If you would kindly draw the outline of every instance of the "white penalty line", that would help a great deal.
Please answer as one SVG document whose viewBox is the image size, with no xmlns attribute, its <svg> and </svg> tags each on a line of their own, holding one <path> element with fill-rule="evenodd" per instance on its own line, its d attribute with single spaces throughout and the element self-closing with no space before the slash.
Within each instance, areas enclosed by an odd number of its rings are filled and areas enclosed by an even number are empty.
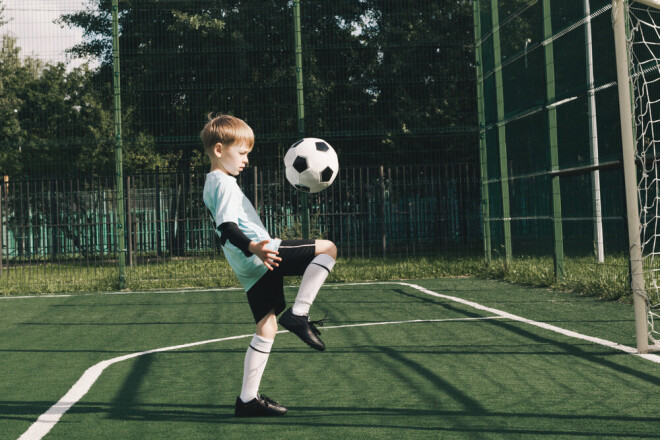
<svg viewBox="0 0 660 440">
<path fill-rule="evenodd" d="M 40 440 L 47 434 L 70 408 L 82 399 L 106 368 L 116 363 L 144 355 L 187 348 L 206 344 L 252 337 L 254 334 L 247 334 L 154 349 L 130 354 L 107 360 L 98 363 L 86 370 L 81 377 L 61 399 L 37 419 L 18 440 Z M 491 313 L 496 316 L 472 318 L 463 318 L 380 322 L 351 324 L 338 326 L 327 326 L 326 329 L 409 323 L 459 321 L 498 319 L 504 318 L 534 326 L 570 337 L 590 342 L 637 356 L 656 363 L 660 363 L 660 356 L 652 354 L 638 354 L 634 348 L 603 339 L 585 335 L 542 322 L 535 321 L 457 297 L 437 293 L 412 283 L 400 282 L 376 282 L 372 283 L 354 283 L 338 284 L 333 287 L 364 285 L 400 285 L 409 287 L 432 296 L 449 300 L 466 305 L 473 308 Z M 285 333 L 288 331 L 284 330 L 277 333 Z"/>
</svg>

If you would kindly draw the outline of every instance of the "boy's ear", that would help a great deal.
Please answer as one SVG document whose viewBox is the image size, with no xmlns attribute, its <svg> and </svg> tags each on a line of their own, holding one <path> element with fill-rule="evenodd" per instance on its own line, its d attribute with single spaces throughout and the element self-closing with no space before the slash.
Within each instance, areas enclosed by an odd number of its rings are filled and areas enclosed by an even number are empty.
<svg viewBox="0 0 660 440">
<path fill-rule="evenodd" d="M 219 143 L 216 143 L 213 149 L 214 153 L 217 157 L 220 157 L 222 153 L 223 146 L 222 143 L 218 142 Z"/>
</svg>

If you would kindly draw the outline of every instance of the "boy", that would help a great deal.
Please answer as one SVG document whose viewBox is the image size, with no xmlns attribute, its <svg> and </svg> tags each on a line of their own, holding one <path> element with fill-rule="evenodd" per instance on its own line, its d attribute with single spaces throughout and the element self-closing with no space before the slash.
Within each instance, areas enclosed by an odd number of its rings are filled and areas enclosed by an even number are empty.
<svg viewBox="0 0 660 440">
<path fill-rule="evenodd" d="M 326 345 L 317 337 L 321 334 L 314 324 L 322 325 L 322 321 L 309 321 L 309 309 L 321 286 L 334 266 L 337 253 L 336 245 L 329 240 L 288 240 L 272 239 L 265 229 L 254 208 L 237 185 L 235 177 L 248 165 L 248 155 L 253 148 L 254 136 L 252 129 L 243 121 L 232 116 L 222 115 L 212 118 L 209 114 L 209 121 L 200 134 L 205 152 L 211 160 L 211 171 L 207 174 L 203 195 L 204 203 L 210 211 L 226 258 L 247 293 L 247 298 L 256 323 L 256 332 L 246 352 L 242 388 L 235 405 L 235 417 L 274 416 L 284 415 L 288 409 L 258 392 L 259 386 L 277 330 L 277 315 L 286 308 L 283 290 L 283 276 L 304 275 L 293 306 L 283 313 L 279 320 L 280 324 L 316 350 L 323 351 Z"/>
</svg>

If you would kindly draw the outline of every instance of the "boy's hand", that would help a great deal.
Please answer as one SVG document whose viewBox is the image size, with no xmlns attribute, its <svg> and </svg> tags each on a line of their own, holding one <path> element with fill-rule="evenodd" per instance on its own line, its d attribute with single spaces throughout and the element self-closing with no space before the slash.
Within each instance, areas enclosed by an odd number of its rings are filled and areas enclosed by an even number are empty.
<svg viewBox="0 0 660 440">
<path fill-rule="evenodd" d="M 278 262 L 283 259 L 277 256 L 280 252 L 272 250 L 266 248 L 266 246 L 271 240 L 264 240 L 260 242 L 251 242 L 248 247 L 251 252 L 263 261 L 264 265 L 270 270 L 273 270 L 273 266 L 278 268 L 279 264 Z"/>
</svg>

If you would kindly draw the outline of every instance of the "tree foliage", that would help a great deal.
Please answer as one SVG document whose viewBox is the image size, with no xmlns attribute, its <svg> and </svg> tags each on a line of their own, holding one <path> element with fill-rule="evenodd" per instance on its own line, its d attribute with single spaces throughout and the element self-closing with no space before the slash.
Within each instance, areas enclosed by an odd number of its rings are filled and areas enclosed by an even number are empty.
<svg viewBox="0 0 660 440">
<path fill-rule="evenodd" d="M 0 49 L 0 174 L 17 173 L 21 168 L 19 144 L 23 135 L 18 115 L 19 109 L 22 105 L 22 101 L 19 97 L 19 91 L 29 70 L 21 62 L 19 56 L 19 49 L 15 44 L 15 39 L 6 35 L 2 37 Z"/>
<path fill-rule="evenodd" d="M 243 117 L 253 127 L 263 148 L 255 149 L 255 155 L 267 164 L 298 136 L 293 16 L 291 3 L 274 0 L 136 0 L 119 3 L 124 168 L 128 172 L 153 170 L 156 166 L 186 170 L 203 162 L 197 135 L 210 112 L 224 112 Z M 355 163 L 367 163 L 371 154 L 383 160 L 405 161 L 411 146 L 429 157 L 437 157 L 437 150 L 451 148 L 471 154 L 451 133 L 470 131 L 475 125 L 471 11 L 470 0 L 435 0 L 402 2 L 390 0 L 309 0 L 301 3 L 304 83 L 305 134 L 337 139 L 342 155 L 358 157 Z M 59 17 L 60 25 L 83 29 L 84 40 L 69 50 L 72 55 L 98 60 L 97 68 L 70 69 L 22 57 L 12 37 L 3 36 L 0 71 L 0 157 L 4 173 L 34 173 L 37 168 L 70 172 L 71 159 L 81 158 L 74 166 L 76 172 L 98 175 L 112 171 L 112 140 L 113 136 L 111 0 L 90 0 L 84 10 Z"/>
<path fill-rule="evenodd" d="M 339 0 L 331 1 L 302 1 L 303 66 L 306 134 L 346 139 L 347 153 L 355 154 L 351 141 L 362 146 L 373 145 L 364 154 L 399 150 L 414 136 L 431 137 L 449 132 L 470 130 L 475 125 L 471 3 L 467 0 L 435 0 L 406 2 L 375 0 Z M 292 4 L 275 0 L 187 1 L 135 0 L 120 4 L 122 105 L 131 112 L 131 119 L 123 118 L 133 133 L 144 133 L 153 137 L 158 153 L 178 169 L 187 169 L 195 160 L 194 152 L 199 143 L 197 135 L 209 112 L 231 113 L 246 119 L 255 130 L 259 141 L 272 143 L 264 155 L 276 156 L 278 142 L 289 142 L 298 135 Z M 109 34 L 111 0 L 92 0 L 88 9 L 62 17 L 62 23 L 84 29 L 85 40 L 71 51 L 82 56 L 91 56 L 101 60 L 100 75 L 108 79 L 112 68 Z M 433 142 L 417 142 L 431 153 Z"/>
</svg>

